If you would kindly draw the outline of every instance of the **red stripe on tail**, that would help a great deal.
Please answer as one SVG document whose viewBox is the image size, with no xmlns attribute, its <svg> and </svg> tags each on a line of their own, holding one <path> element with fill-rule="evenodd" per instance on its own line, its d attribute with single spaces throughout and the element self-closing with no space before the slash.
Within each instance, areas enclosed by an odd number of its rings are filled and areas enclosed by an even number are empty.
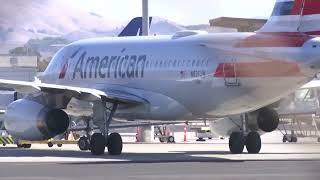
<svg viewBox="0 0 320 180">
<path fill-rule="evenodd" d="M 307 15 L 320 14 L 320 0 L 305 0 L 304 10 L 303 11 L 303 15 Z"/>
<path fill-rule="evenodd" d="M 266 47 L 302 47 L 306 41 L 307 41 L 314 38 L 303 33 L 295 32 L 283 32 L 285 33 L 278 32 L 272 33 L 264 32 L 262 33 L 257 33 L 242 40 L 237 44 L 236 43 L 235 47 L 241 48 L 245 48 Z"/>
<path fill-rule="evenodd" d="M 295 0 L 293 10 L 292 8 L 291 15 L 300 15 L 301 13 L 302 8 L 303 4 L 303 0 Z"/>
</svg>

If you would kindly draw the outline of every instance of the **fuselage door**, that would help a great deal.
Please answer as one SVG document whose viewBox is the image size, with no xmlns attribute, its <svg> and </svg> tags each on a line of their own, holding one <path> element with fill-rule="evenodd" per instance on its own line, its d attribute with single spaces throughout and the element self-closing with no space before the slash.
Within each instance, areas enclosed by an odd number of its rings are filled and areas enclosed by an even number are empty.
<svg viewBox="0 0 320 180">
<path fill-rule="evenodd" d="M 223 75 L 226 87 L 227 86 L 241 86 L 239 77 L 238 79 L 237 68 L 237 63 L 235 59 L 232 59 L 232 60 L 223 64 Z"/>
</svg>

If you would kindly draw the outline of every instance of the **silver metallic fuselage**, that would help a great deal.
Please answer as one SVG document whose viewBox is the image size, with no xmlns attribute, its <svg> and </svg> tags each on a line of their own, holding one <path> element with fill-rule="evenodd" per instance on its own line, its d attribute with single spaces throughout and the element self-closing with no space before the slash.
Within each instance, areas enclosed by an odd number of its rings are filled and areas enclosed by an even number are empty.
<svg viewBox="0 0 320 180">
<path fill-rule="evenodd" d="M 123 106 L 117 111 L 116 116 L 131 119 L 145 119 L 166 120 L 189 119 L 211 117 L 221 117 L 254 111 L 277 101 L 294 91 L 313 78 L 314 74 L 318 71 L 318 65 L 320 52 L 318 48 L 320 44 L 318 38 L 310 38 L 301 47 L 286 47 L 282 46 L 274 47 L 253 47 L 249 46 L 245 47 L 236 45 L 246 38 L 255 35 L 255 33 L 237 33 L 235 34 L 202 34 L 185 37 L 163 36 L 147 37 L 91 39 L 76 42 L 65 47 L 56 54 L 41 78 L 46 83 L 92 88 L 101 90 L 116 89 L 144 99 L 147 103 L 136 106 Z M 274 71 L 269 67 L 265 73 L 255 72 L 255 68 L 262 66 L 253 64 L 265 63 L 269 66 L 271 61 L 274 65 L 288 63 L 293 69 L 275 67 Z M 231 65 L 234 72 L 237 67 L 243 67 L 241 72 L 228 75 L 226 67 Z M 77 108 L 72 111 L 77 112 Z"/>
</svg>

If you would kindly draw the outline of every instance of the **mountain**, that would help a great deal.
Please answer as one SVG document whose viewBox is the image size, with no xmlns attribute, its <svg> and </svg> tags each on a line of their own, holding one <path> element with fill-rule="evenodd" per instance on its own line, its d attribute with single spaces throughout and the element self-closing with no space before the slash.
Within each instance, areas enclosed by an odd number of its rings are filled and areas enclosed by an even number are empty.
<svg viewBox="0 0 320 180">
<path fill-rule="evenodd" d="M 186 28 L 174 22 L 158 17 L 153 17 L 153 20 L 150 27 L 150 34 L 153 35 L 153 34 L 158 35 L 168 35 L 173 34 L 178 31 L 186 30 Z M 113 29 L 108 31 L 98 30 L 97 29 L 89 31 L 77 30 L 69 33 L 63 36 L 66 39 L 73 41 L 81 39 L 96 37 L 117 36 L 121 31 L 127 24 L 125 24 L 119 28 L 117 28 L 117 27 Z"/>
<path fill-rule="evenodd" d="M 186 28 L 179 24 L 169 20 L 158 17 L 153 17 L 153 20 L 150 27 L 150 34 L 163 35 L 167 35 L 174 34 L 174 33 L 179 31 L 186 30 Z"/>
<path fill-rule="evenodd" d="M 19 44 L 19 46 L 24 45 L 37 50 L 42 53 L 51 53 L 56 51 L 59 47 L 57 45 L 64 45 L 61 42 L 67 43 L 87 38 L 113 36 L 117 36 L 126 24 L 120 25 L 110 17 L 105 17 L 93 12 L 88 12 L 84 10 L 73 8 L 69 1 L 61 0 L 34 0 L 30 1 L 22 0 L 9 1 L 5 0 L 0 0 L 0 44 Z M 158 17 L 154 17 L 151 25 L 150 34 L 161 35 L 166 35 L 173 34 L 178 31 L 189 29 L 196 30 L 205 26 L 206 25 L 184 26 L 166 19 Z M 128 17 L 128 23 L 132 17 Z"/>
<path fill-rule="evenodd" d="M 16 1 L 0 0 L 1 5 L 0 10 L 0 41 L 5 42 L 25 42 L 31 39 L 39 39 L 50 36 L 51 37 L 62 36 L 77 31 L 87 32 L 102 31 L 109 31 L 113 29 L 112 23 L 114 24 L 113 20 L 99 15 L 95 13 L 83 11 L 79 9 L 75 9 L 70 6 L 63 0 L 57 0 L 53 1 L 49 0 Z"/>
</svg>

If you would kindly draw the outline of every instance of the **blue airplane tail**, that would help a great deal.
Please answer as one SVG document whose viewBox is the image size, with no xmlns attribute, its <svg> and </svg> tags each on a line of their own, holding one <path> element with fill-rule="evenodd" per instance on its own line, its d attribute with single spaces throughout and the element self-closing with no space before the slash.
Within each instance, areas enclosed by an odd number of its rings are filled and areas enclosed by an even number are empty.
<svg viewBox="0 0 320 180">
<path fill-rule="evenodd" d="M 129 23 L 118 36 L 120 37 L 131 36 L 142 36 L 142 17 L 136 17 L 132 19 Z M 150 17 L 149 20 L 149 26 L 151 25 L 152 21 L 152 17 Z"/>
</svg>

